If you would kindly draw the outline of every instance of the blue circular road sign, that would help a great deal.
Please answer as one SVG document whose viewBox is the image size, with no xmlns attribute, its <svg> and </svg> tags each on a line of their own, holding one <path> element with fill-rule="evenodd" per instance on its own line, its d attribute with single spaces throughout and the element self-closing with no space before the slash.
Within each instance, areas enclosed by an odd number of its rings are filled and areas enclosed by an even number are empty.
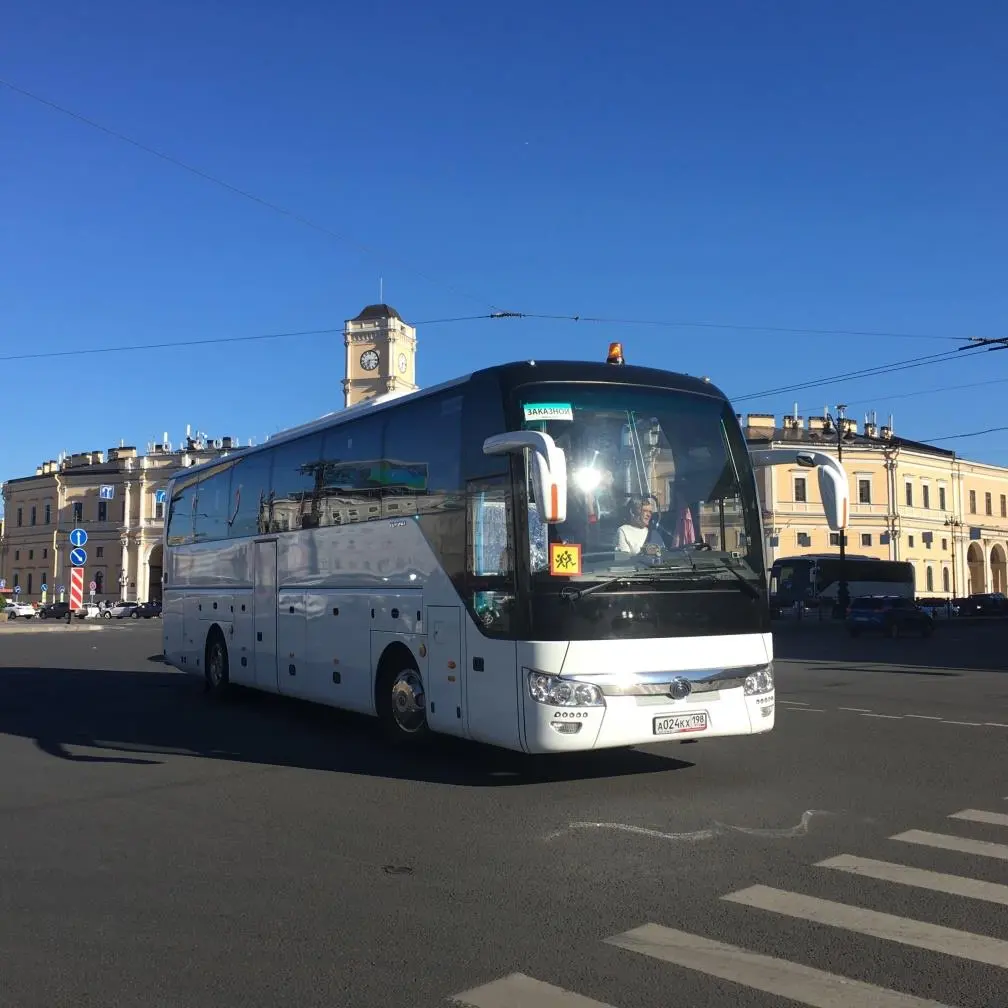
<svg viewBox="0 0 1008 1008">
<path fill-rule="evenodd" d="M 72 566 L 77 567 L 83 567 L 86 563 L 87 559 L 87 555 L 86 551 L 80 548 L 74 548 L 70 554 L 70 561 Z"/>
<path fill-rule="evenodd" d="M 17 595 L 21 593 L 21 587 L 19 586 L 15 586 L 14 591 L 15 594 Z"/>
<path fill-rule="evenodd" d="M 78 527 L 73 529 L 69 534 L 69 540 L 72 546 L 78 548 L 82 547 L 86 544 L 88 537 L 86 530 Z"/>
<path fill-rule="evenodd" d="M 48 590 L 48 585 L 45 583 L 43 583 L 40 588 L 41 593 L 42 592 L 47 592 Z"/>
</svg>

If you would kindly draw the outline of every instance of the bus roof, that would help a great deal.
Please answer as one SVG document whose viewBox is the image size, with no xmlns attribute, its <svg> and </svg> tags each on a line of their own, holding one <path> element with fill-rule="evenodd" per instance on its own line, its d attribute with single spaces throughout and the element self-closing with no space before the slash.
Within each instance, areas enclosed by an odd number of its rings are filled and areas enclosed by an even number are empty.
<svg viewBox="0 0 1008 1008">
<path fill-rule="evenodd" d="M 546 361 L 526 360 L 490 366 L 430 387 L 406 393 L 389 393 L 372 398 L 354 406 L 330 412 L 314 420 L 278 432 L 261 445 L 238 448 L 225 457 L 231 459 L 267 450 L 280 443 L 368 415 L 465 385 L 472 379 L 483 376 L 497 376 L 505 385 L 519 385 L 528 383 L 577 382 L 592 384 L 624 384 L 700 394 L 727 402 L 724 392 L 708 380 L 662 369 L 631 365 L 614 365 L 598 361 Z M 204 471 L 221 464 L 223 459 L 219 458 L 179 472 L 180 477 Z"/>
</svg>

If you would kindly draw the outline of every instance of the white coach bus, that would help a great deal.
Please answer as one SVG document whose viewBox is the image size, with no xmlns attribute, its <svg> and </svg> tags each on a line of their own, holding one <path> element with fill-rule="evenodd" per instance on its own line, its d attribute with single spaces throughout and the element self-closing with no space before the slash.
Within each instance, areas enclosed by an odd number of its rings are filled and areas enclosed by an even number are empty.
<svg viewBox="0 0 1008 1008">
<path fill-rule="evenodd" d="M 533 754 L 771 731 L 774 724 L 773 654 L 761 520 L 754 468 L 781 463 L 816 468 L 831 529 L 846 526 L 848 490 L 843 470 L 829 456 L 786 449 L 749 452 L 736 416 L 724 394 L 704 379 L 624 364 L 621 345 L 612 343 L 606 363 L 528 361 L 492 367 L 430 389 L 369 401 L 275 436 L 265 444 L 177 474 L 170 486 L 164 545 L 163 622 L 165 658 L 181 671 L 200 676 L 215 694 L 237 684 L 374 715 L 401 741 L 441 732 Z"/>
</svg>

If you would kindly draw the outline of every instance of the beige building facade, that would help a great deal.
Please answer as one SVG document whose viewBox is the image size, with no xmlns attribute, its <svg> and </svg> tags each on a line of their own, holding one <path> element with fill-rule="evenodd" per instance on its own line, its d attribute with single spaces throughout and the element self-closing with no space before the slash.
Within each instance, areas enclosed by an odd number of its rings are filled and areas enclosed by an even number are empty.
<svg viewBox="0 0 1008 1008">
<path fill-rule="evenodd" d="M 851 505 L 845 545 L 847 553 L 910 562 L 914 565 L 917 596 L 954 597 L 1008 590 L 1008 468 L 960 459 L 954 452 L 896 436 L 888 426 L 829 418 L 750 414 L 741 420 L 751 447 L 798 447 L 840 457 L 850 483 Z M 795 466 L 769 467 L 758 472 L 768 564 L 781 557 L 839 551 L 839 535 L 827 527 L 814 471 Z"/>
<path fill-rule="evenodd" d="M 0 581 L 5 582 L 5 594 L 8 599 L 16 586 L 21 588 L 20 599 L 39 603 L 46 585 L 46 601 L 58 601 L 61 585 L 68 600 L 71 547 L 68 534 L 77 526 L 87 533 L 84 570 L 85 598 L 89 597 L 89 584 L 95 584 L 94 601 L 126 599 L 134 602 L 161 599 L 162 535 L 166 507 L 165 492 L 169 479 L 181 469 L 226 455 L 237 446 L 231 438 L 212 439 L 188 437 L 182 447 L 174 450 L 170 444 L 153 444 L 146 455 L 138 455 L 136 447 L 127 446 L 77 454 L 45 462 L 31 476 L 9 480 L 2 487 L 5 517 L 0 546 Z"/>
</svg>

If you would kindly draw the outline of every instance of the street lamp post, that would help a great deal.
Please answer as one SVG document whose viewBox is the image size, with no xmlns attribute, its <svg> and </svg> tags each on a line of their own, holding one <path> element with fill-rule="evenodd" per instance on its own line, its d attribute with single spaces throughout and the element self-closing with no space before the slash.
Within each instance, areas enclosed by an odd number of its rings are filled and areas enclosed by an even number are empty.
<svg viewBox="0 0 1008 1008">
<path fill-rule="evenodd" d="M 846 529 L 840 529 L 839 534 L 839 546 L 840 572 L 837 599 L 841 618 L 845 617 L 850 601 L 849 588 L 846 574 L 845 549 Z M 837 432 L 838 461 L 842 468 L 842 448 L 845 424 L 846 404 L 838 404 L 836 408 L 838 417 Z"/>
</svg>

